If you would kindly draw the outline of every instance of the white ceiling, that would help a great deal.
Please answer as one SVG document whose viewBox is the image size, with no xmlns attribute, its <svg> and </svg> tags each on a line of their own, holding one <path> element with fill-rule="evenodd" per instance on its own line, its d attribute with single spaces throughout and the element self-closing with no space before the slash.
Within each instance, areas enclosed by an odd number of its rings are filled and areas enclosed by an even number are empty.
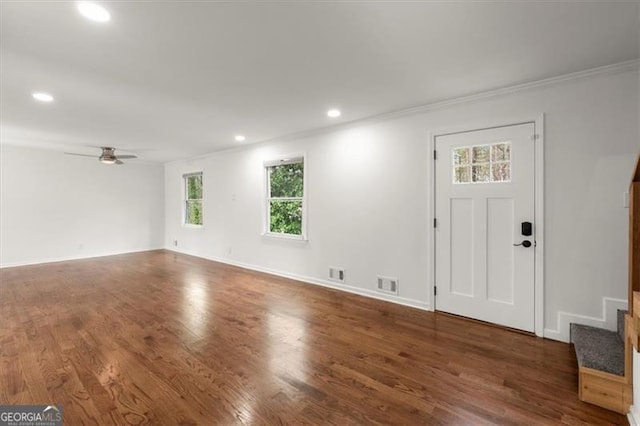
<svg viewBox="0 0 640 426">
<path fill-rule="evenodd" d="M 1 133 L 3 144 L 18 144 L 92 153 L 90 146 L 106 145 L 137 153 L 143 160 L 160 161 L 189 157 L 235 146 L 234 134 L 242 133 L 253 143 L 391 111 L 638 58 L 638 2 L 567 3 L 533 2 L 478 3 L 360 2 L 101 2 L 112 14 L 111 22 L 99 25 L 78 15 L 74 2 L 1 2 Z M 52 92 L 56 100 L 51 104 L 40 104 L 31 99 L 31 91 Z M 329 119 L 324 113 L 331 107 L 339 107 L 344 115 L 338 119 Z"/>
</svg>

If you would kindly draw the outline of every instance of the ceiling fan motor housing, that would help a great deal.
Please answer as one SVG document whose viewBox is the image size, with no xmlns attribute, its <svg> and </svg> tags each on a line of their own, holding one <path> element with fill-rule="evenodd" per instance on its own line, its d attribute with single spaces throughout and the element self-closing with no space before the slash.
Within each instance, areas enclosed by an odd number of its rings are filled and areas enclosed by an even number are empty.
<svg viewBox="0 0 640 426">
<path fill-rule="evenodd" d="M 102 153 L 100 157 L 99 156 L 99 161 L 103 163 L 114 163 L 118 160 L 117 159 L 115 155 L 115 148 L 109 147 L 102 147 Z"/>
</svg>

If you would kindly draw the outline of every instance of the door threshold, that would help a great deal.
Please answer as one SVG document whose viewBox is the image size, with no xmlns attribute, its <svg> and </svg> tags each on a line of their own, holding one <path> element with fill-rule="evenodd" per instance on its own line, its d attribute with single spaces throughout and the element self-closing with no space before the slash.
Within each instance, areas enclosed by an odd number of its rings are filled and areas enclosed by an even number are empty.
<svg viewBox="0 0 640 426">
<path fill-rule="evenodd" d="M 528 336 L 538 337 L 534 332 L 530 332 L 502 325 L 480 320 L 451 313 L 436 310 L 435 313 L 437 315 L 441 315 L 445 316 L 475 323 L 512 332 Z"/>
</svg>

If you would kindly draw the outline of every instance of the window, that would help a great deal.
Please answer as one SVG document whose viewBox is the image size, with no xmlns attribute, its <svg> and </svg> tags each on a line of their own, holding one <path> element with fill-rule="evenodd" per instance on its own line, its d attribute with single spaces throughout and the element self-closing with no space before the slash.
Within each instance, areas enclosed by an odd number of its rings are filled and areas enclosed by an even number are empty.
<svg viewBox="0 0 640 426">
<path fill-rule="evenodd" d="M 511 147 L 511 142 L 501 142 L 497 143 L 460 147 L 456 147 L 452 149 L 453 173 L 453 184 L 477 183 L 498 182 L 509 182 L 511 179 L 511 159 L 510 155 Z"/>
<path fill-rule="evenodd" d="M 203 198 L 203 187 L 202 172 L 183 175 L 185 187 L 184 221 L 184 225 L 203 226 L 203 208 L 202 204 Z"/>
<path fill-rule="evenodd" d="M 267 188 L 266 207 L 266 233 L 272 235 L 292 236 L 304 239 L 306 234 L 305 229 L 304 170 L 304 158 L 299 156 L 294 158 L 288 158 L 265 163 Z"/>
</svg>

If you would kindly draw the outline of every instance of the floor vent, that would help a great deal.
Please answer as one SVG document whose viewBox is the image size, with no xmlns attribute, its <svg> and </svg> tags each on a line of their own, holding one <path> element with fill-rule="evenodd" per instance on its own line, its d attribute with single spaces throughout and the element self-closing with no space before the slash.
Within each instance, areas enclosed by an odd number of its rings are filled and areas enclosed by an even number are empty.
<svg viewBox="0 0 640 426">
<path fill-rule="evenodd" d="M 344 283 L 346 278 L 345 274 L 345 270 L 340 268 L 334 267 L 329 267 L 329 272 L 328 276 L 330 280 L 338 282 Z"/>
<path fill-rule="evenodd" d="M 393 294 L 398 294 L 398 278 L 383 277 L 379 276 L 377 280 L 377 291 Z"/>
</svg>

